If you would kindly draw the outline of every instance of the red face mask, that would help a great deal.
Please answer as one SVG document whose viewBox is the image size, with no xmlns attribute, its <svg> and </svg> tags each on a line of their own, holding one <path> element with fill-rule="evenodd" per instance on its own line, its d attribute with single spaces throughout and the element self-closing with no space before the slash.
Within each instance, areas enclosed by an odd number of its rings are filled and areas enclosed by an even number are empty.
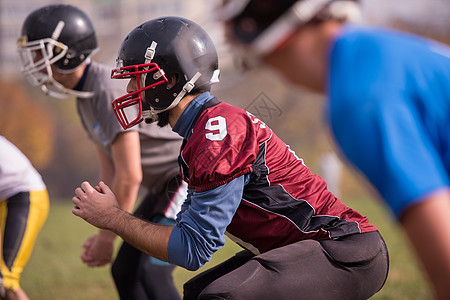
<svg viewBox="0 0 450 300">
<path fill-rule="evenodd" d="M 137 90 L 116 99 L 111 103 L 115 114 L 119 122 L 124 129 L 127 129 L 143 121 L 142 113 L 143 101 L 143 96 L 146 90 L 153 88 L 161 84 L 167 83 L 168 81 L 164 73 L 156 63 L 149 63 L 143 64 L 122 67 L 113 69 L 111 73 L 111 79 L 128 79 L 136 76 Z M 149 73 L 155 81 L 147 86 L 145 86 L 146 78 Z"/>
</svg>

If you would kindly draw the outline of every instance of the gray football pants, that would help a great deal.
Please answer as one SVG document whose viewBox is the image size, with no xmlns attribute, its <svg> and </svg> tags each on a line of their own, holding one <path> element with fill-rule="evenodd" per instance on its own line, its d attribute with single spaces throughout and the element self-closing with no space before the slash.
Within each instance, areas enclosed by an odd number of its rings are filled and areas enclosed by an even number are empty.
<svg viewBox="0 0 450 300">
<path fill-rule="evenodd" d="M 184 284 L 184 299 L 241 299 L 246 300 L 259 299 L 328 299 L 368 299 L 382 288 L 387 277 L 389 266 L 389 262 L 387 248 L 380 234 L 376 231 L 362 234 L 355 234 L 334 240 L 304 240 L 254 256 L 250 251 L 244 250 L 222 263 L 194 277 Z"/>
</svg>

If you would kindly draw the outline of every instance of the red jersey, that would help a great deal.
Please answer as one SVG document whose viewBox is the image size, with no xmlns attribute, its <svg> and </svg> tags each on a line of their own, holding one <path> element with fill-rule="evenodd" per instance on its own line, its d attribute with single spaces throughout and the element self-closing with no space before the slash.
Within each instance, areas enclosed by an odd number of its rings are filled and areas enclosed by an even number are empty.
<svg viewBox="0 0 450 300">
<path fill-rule="evenodd" d="M 182 149 L 180 160 L 182 174 L 190 189 L 200 192 L 215 188 L 245 174 L 250 174 L 250 180 L 244 187 L 242 200 L 231 222 L 226 229 L 230 237 L 245 247 L 260 253 L 304 239 L 332 239 L 351 234 L 368 232 L 378 230 L 367 219 L 354 210 L 346 206 L 326 188 L 326 182 L 320 177 L 311 173 L 309 169 L 283 141 L 276 136 L 270 128 L 256 117 L 242 109 L 221 102 L 202 111 L 195 122 L 191 136 Z"/>
</svg>

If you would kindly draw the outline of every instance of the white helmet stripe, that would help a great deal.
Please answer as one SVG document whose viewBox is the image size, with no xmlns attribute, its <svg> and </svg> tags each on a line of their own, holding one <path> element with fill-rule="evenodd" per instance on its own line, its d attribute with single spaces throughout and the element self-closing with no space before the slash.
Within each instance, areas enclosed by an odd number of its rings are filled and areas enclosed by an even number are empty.
<svg viewBox="0 0 450 300">
<path fill-rule="evenodd" d="M 256 38 L 252 44 L 252 49 L 259 55 L 267 53 L 274 49 L 277 46 L 285 39 L 296 30 L 296 27 L 311 20 L 324 6 L 333 0 L 301 0 L 292 5 L 292 7 L 280 17 L 262 33 Z"/>
<path fill-rule="evenodd" d="M 57 41 L 65 25 L 64 21 L 60 20 L 54 30 L 51 36 L 52 39 Z"/>
</svg>

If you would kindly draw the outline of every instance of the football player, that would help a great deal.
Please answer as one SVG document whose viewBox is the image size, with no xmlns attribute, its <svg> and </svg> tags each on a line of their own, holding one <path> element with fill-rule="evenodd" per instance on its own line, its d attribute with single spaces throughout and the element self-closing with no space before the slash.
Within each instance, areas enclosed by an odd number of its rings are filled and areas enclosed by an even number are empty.
<svg viewBox="0 0 450 300">
<path fill-rule="evenodd" d="M 177 160 L 181 139 L 167 127 L 160 129 L 156 125 L 138 126 L 126 131 L 119 124 L 112 109 L 111 102 L 126 90 L 125 84 L 117 81 L 113 82 L 110 77 L 111 68 L 90 59 L 98 48 L 95 30 L 87 14 L 75 6 L 63 4 L 53 4 L 38 9 L 30 13 L 23 23 L 22 34 L 18 42 L 18 50 L 23 62 L 22 71 L 32 84 L 39 87 L 50 96 L 65 98 L 75 95 L 77 110 L 83 127 L 90 139 L 95 144 L 100 171 L 100 179 L 109 184 L 116 194 L 120 207 L 129 212 L 133 210 L 140 186 L 147 190 L 147 193 L 134 213 L 140 217 L 159 223 L 174 223 L 174 219 L 186 192 L 186 187 L 178 173 Z M 112 274 L 121 299 L 178 299 L 179 295 L 172 281 L 173 266 L 143 254 L 138 250 L 125 243 L 121 247 L 112 266 Z M 108 264 L 112 259 L 115 234 L 106 230 L 100 230 L 98 234 L 87 239 L 81 258 L 89 266 L 100 266 Z"/>
<path fill-rule="evenodd" d="M 359 7 L 356 1 L 304 0 L 306 1 L 227 1 L 220 11 L 220 15 L 226 23 L 227 33 L 230 42 L 243 50 L 243 57 L 251 56 L 252 61 L 259 60 L 276 69 L 293 83 L 326 94 L 329 99 L 326 110 L 327 121 L 330 125 L 336 141 L 345 157 L 357 167 L 375 187 L 404 228 L 431 280 L 438 299 L 450 299 L 450 217 L 450 95 L 450 50 L 447 46 L 421 37 L 392 30 L 352 24 L 359 16 Z"/>
<path fill-rule="evenodd" d="M 143 120 L 163 126 L 168 123 L 184 139 L 179 160 L 181 173 L 188 184 L 188 194 L 177 217 L 176 224 L 167 226 L 146 222 L 129 214 L 118 207 L 113 193 L 104 182 L 94 187 L 85 181 L 75 191 L 73 213 L 95 226 L 111 230 L 136 247 L 155 257 L 191 270 L 200 269 L 224 243 L 226 234 L 245 249 L 221 264 L 194 277 L 184 285 L 184 299 L 368 299 L 383 287 L 388 271 L 388 255 L 386 246 L 378 230 L 368 219 L 344 204 L 328 190 L 323 179 L 311 173 L 303 161 L 265 124 L 255 116 L 244 110 L 220 101 L 210 93 L 211 84 L 218 81 L 218 58 L 214 44 L 206 32 L 196 23 L 180 17 L 164 17 L 147 21 L 131 31 L 121 45 L 112 78 L 128 79 L 128 94 L 114 101 L 113 105 L 122 125 L 127 128 Z M 126 110 L 131 106 L 139 107 L 138 118 L 129 115 Z"/>
<path fill-rule="evenodd" d="M 29 300 L 28 295 L 20 286 L 20 280 L 22 272 L 30 257 L 34 247 L 36 239 L 47 218 L 49 210 L 49 198 L 46 186 L 41 176 L 28 159 L 17 147 L 4 137 L 0 136 L 0 225 L 1 230 L 0 235 L 0 299 L 13 300 Z"/>
</svg>

